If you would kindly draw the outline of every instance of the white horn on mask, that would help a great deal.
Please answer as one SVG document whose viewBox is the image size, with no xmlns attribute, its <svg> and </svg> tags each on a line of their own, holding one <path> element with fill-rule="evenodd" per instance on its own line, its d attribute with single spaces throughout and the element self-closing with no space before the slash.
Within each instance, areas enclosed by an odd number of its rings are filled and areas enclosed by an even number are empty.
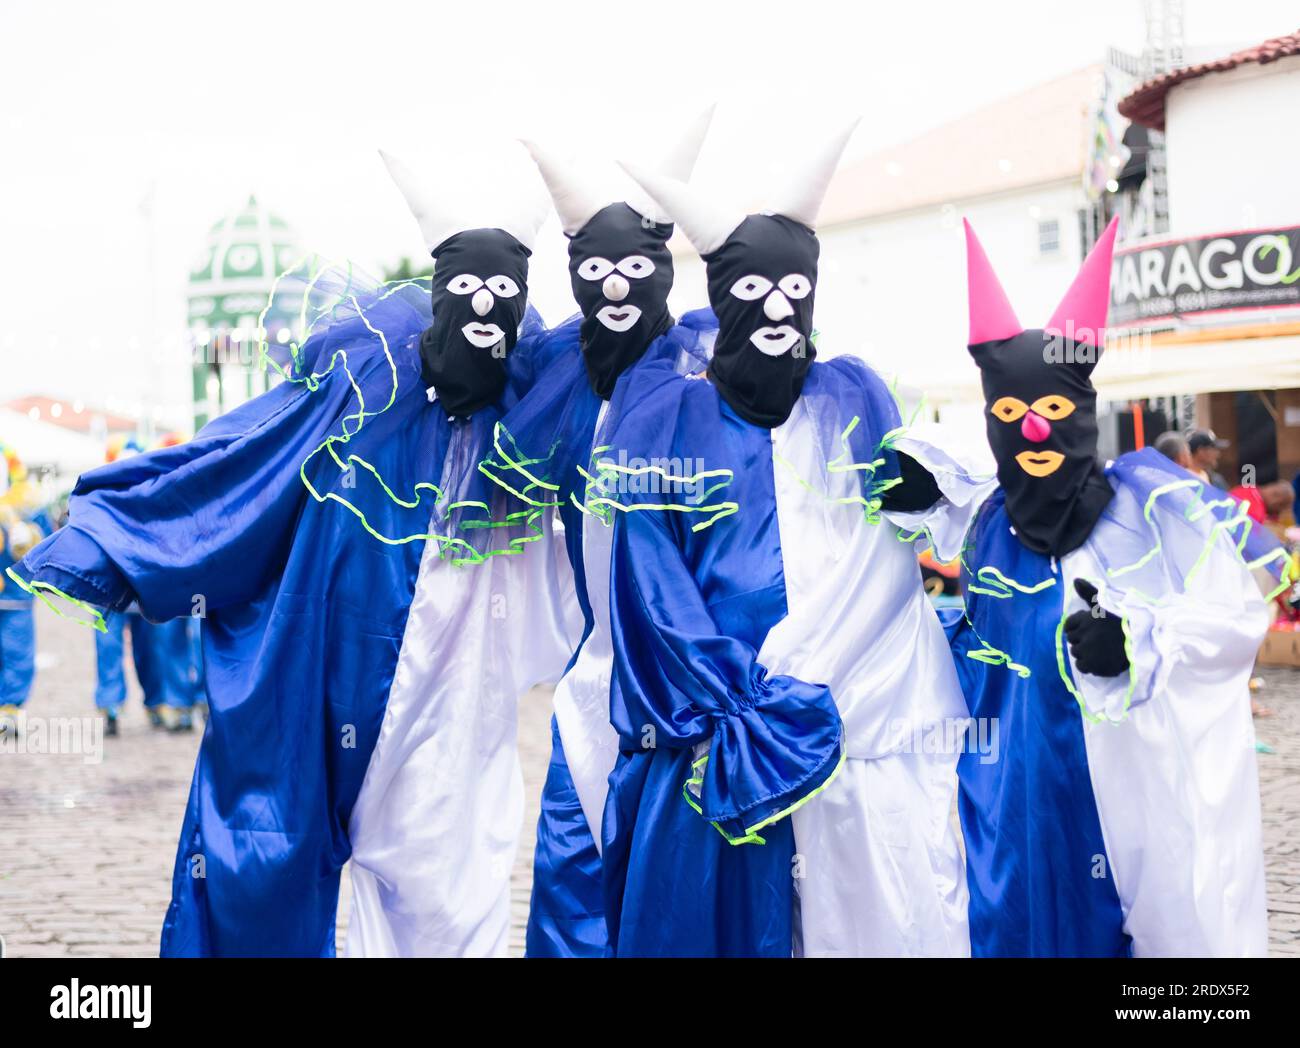
<svg viewBox="0 0 1300 1048">
<path fill-rule="evenodd" d="M 528 185 L 515 185 L 511 198 L 513 209 L 501 208 L 500 221 L 489 224 L 513 235 L 530 253 L 535 243 L 537 234 L 550 211 L 550 200 L 544 186 L 540 184 L 534 168 L 520 155 L 520 169 L 532 172 L 526 177 Z"/>
<path fill-rule="evenodd" d="M 601 210 L 611 202 L 592 182 L 571 165 L 560 160 L 558 156 L 539 144 L 526 140 L 521 140 L 540 172 L 560 220 L 562 230 L 566 236 L 573 236 Z"/>
<path fill-rule="evenodd" d="M 392 179 L 404 198 L 410 211 L 416 220 L 430 253 L 448 238 L 466 227 L 448 210 L 442 209 L 433 201 L 434 194 L 426 190 L 412 170 L 400 159 L 381 149 L 379 153 Z"/>
<path fill-rule="evenodd" d="M 815 230 L 817 216 L 840 159 L 860 119 L 855 118 L 838 133 L 826 141 L 821 149 L 815 152 L 805 163 L 799 164 L 784 184 L 770 197 L 765 212 L 784 216 Z"/>
<path fill-rule="evenodd" d="M 725 241 L 746 218 L 745 213 L 737 208 L 710 200 L 704 194 L 680 181 L 621 161 L 620 165 L 689 240 L 701 255 L 707 255 L 722 245 Z"/>
<path fill-rule="evenodd" d="M 531 250 L 548 208 L 541 194 L 521 186 L 514 195 L 513 209 L 505 209 L 484 221 L 471 220 L 454 202 L 459 200 L 459 194 L 429 180 L 422 180 L 400 159 L 381 149 L 379 153 L 391 177 L 404 198 L 419 227 L 430 254 L 449 238 L 457 233 L 476 228 L 499 228 L 513 236 L 527 249 Z"/>
<path fill-rule="evenodd" d="M 704 141 L 707 135 L 716 107 L 716 103 L 708 106 L 693 120 L 667 153 L 658 167 L 660 173 L 684 183 L 689 182 Z M 672 223 L 672 217 L 642 187 L 634 186 L 628 197 L 627 203 L 642 216 L 657 224 Z"/>
</svg>

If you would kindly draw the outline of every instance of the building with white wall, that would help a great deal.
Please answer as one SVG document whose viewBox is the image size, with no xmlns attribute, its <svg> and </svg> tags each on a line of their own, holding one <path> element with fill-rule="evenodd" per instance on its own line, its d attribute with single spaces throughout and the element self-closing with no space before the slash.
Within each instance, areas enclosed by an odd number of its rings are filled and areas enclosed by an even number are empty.
<svg viewBox="0 0 1300 1048">
<path fill-rule="evenodd" d="M 1140 86 L 1119 104 L 1121 114 L 1166 135 L 1170 233 L 1125 245 L 1117 255 L 1110 325 L 1127 324 L 1146 333 L 1150 348 L 1144 382 L 1171 392 L 1197 395 L 1196 420 L 1231 441 L 1224 476 L 1251 465 L 1255 480 L 1290 479 L 1300 468 L 1300 195 L 1295 184 L 1300 166 L 1300 141 L 1289 121 L 1300 105 L 1300 35 L 1300 31 L 1229 55 L 1173 71 Z"/>
<path fill-rule="evenodd" d="M 1099 90 L 1100 66 L 1072 72 L 929 131 L 907 142 L 843 166 L 832 182 L 819 219 L 821 254 L 816 310 L 819 355 L 857 354 L 906 388 L 921 391 L 949 422 L 965 423 L 983 439 L 978 374 L 967 352 L 967 302 L 963 216 L 974 224 L 1025 324 L 1044 323 L 1076 272 L 1084 254 L 1082 217 L 1091 206 L 1084 189 L 1088 117 Z M 703 300 L 704 284 L 700 259 L 681 255 L 673 304 L 681 310 Z"/>
</svg>

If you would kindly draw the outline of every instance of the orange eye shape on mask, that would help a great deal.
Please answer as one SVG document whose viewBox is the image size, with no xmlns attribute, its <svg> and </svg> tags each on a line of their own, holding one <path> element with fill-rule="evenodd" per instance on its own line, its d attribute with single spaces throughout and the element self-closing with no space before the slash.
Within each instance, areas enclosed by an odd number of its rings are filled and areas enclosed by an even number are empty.
<svg viewBox="0 0 1300 1048">
<path fill-rule="evenodd" d="M 1037 399 L 1031 406 L 1030 410 L 1041 417 L 1050 421 L 1057 421 L 1065 418 L 1074 412 L 1076 406 L 1072 401 L 1062 395 L 1047 395 Z"/>
<path fill-rule="evenodd" d="M 1032 405 L 1027 405 L 1017 398 L 1008 396 L 1000 398 L 991 406 L 990 411 L 993 416 L 1003 422 L 1010 423 L 1020 420 L 1029 410 L 1052 422 L 1064 419 L 1074 412 L 1076 405 L 1066 397 L 1059 395 L 1047 395 L 1037 399 Z"/>
<path fill-rule="evenodd" d="M 999 398 L 991 407 L 990 411 L 993 416 L 1003 422 L 1008 423 L 1014 422 L 1022 418 L 1030 408 L 1018 398 L 1007 396 Z"/>
</svg>

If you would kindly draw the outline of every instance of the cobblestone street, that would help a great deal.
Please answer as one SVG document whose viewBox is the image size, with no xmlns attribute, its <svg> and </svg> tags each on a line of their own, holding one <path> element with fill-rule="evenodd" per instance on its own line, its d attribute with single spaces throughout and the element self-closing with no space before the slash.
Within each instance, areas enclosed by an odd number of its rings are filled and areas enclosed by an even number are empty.
<svg viewBox="0 0 1300 1048">
<path fill-rule="evenodd" d="M 90 764 L 82 754 L 0 753 L 0 932 L 11 956 L 153 956 L 169 896 L 172 864 L 199 735 L 171 735 L 149 728 L 137 690 L 132 693 L 120 738 L 103 740 L 103 761 Z M 1272 953 L 1300 957 L 1300 670 L 1265 670 L 1266 688 L 1259 697 L 1275 714 L 1257 722 L 1260 741 L 1276 752 L 1260 754 Z M 33 718 L 90 716 L 93 712 L 94 653 L 91 633 L 38 608 L 38 681 L 27 711 Z M 513 875 L 512 953 L 522 954 L 538 799 L 549 755 L 549 694 L 538 690 L 526 698 L 520 721 L 527 804 L 521 847 Z M 344 939 L 347 911 L 346 888 L 340 907 L 340 948 Z"/>
</svg>

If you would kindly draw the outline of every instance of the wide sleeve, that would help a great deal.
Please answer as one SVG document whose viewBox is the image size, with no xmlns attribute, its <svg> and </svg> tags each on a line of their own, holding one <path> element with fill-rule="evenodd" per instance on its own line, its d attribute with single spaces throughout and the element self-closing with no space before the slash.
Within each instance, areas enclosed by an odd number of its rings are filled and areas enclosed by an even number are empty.
<svg viewBox="0 0 1300 1048">
<path fill-rule="evenodd" d="M 1083 578 L 1098 588 L 1097 605 L 1122 620 L 1129 670 L 1117 677 L 1101 677 L 1077 671 L 1062 637 L 1057 637 L 1058 657 L 1087 713 L 1096 720 L 1122 720 L 1129 710 L 1164 693 L 1180 693 L 1223 694 L 1231 681 L 1250 671 L 1269 623 L 1266 603 L 1228 528 L 1214 525 L 1207 515 L 1203 526 L 1189 526 L 1197 511 L 1185 492 L 1176 491 L 1142 506 L 1122 489 L 1086 543 L 1062 562 L 1066 598 L 1063 617 L 1087 607 L 1074 590 L 1074 579 Z"/>
<path fill-rule="evenodd" d="M 694 750 L 693 775 L 684 786 L 684 799 L 734 843 L 757 842 L 756 831 L 788 814 L 827 783 L 842 761 L 842 724 L 828 687 L 767 672 L 751 646 L 720 632 L 683 557 L 677 523 L 664 512 L 634 509 L 620 515 L 616 523 L 611 564 L 611 622 L 614 648 L 613 719 L 625 749 L 665 747 Z"/>
<path fill-rule="evenodd" d="M 583 635 L 583 615 L 577 599 L 573 571 L 566 551 L 564 531 L 557 527 L 558 515 L 549 509 L 537 518 L 538 541 L 529 544 L 521 555 L 510 555 L 492 558 L 495 571 L 494 602 L 504 606 L 493 608 L 494 622 L 505 630 L 505 653 L 517 694 L 540 683 L 558 681 L 565 671 Z"/>
<path fill-rule="evenodd" d="M 891 510 L 887 501 L 883 514 L 898 526 L 910 532 L 924 532 L 939 560 L 946 562 L 956 558 L 961 552 L 966 535 L 980 506 L 996 486 L 995 466 L 986 448 L 963 439 L 953 429 L 932 423 L 919 423 L 908 427 L 892 438 L 892 447 L 901 456 L 905 455 L 930 474 L 940 497 L 926 509 L 909 512 Z"/>
<path fill-rule="evenodd" d="M 61 598 L 109 610 L 121 610 L 135 600 L 148 618 L 159 621 L 191 613 L 197 605 L 210 610 L 252 598 L 283 566 L 308 489 L 299 473 L 305 460 L 333 432 L 356 387 L 349 376 L 334 371 L 313 388 L 285 383 L 210 425 L 188 444 L 136 456 L 92 471 L 80 479 L 70 499 L 68 525 L 35 548 L 13 570 L 23 583 L 48 599 Z"/>
</svg>

